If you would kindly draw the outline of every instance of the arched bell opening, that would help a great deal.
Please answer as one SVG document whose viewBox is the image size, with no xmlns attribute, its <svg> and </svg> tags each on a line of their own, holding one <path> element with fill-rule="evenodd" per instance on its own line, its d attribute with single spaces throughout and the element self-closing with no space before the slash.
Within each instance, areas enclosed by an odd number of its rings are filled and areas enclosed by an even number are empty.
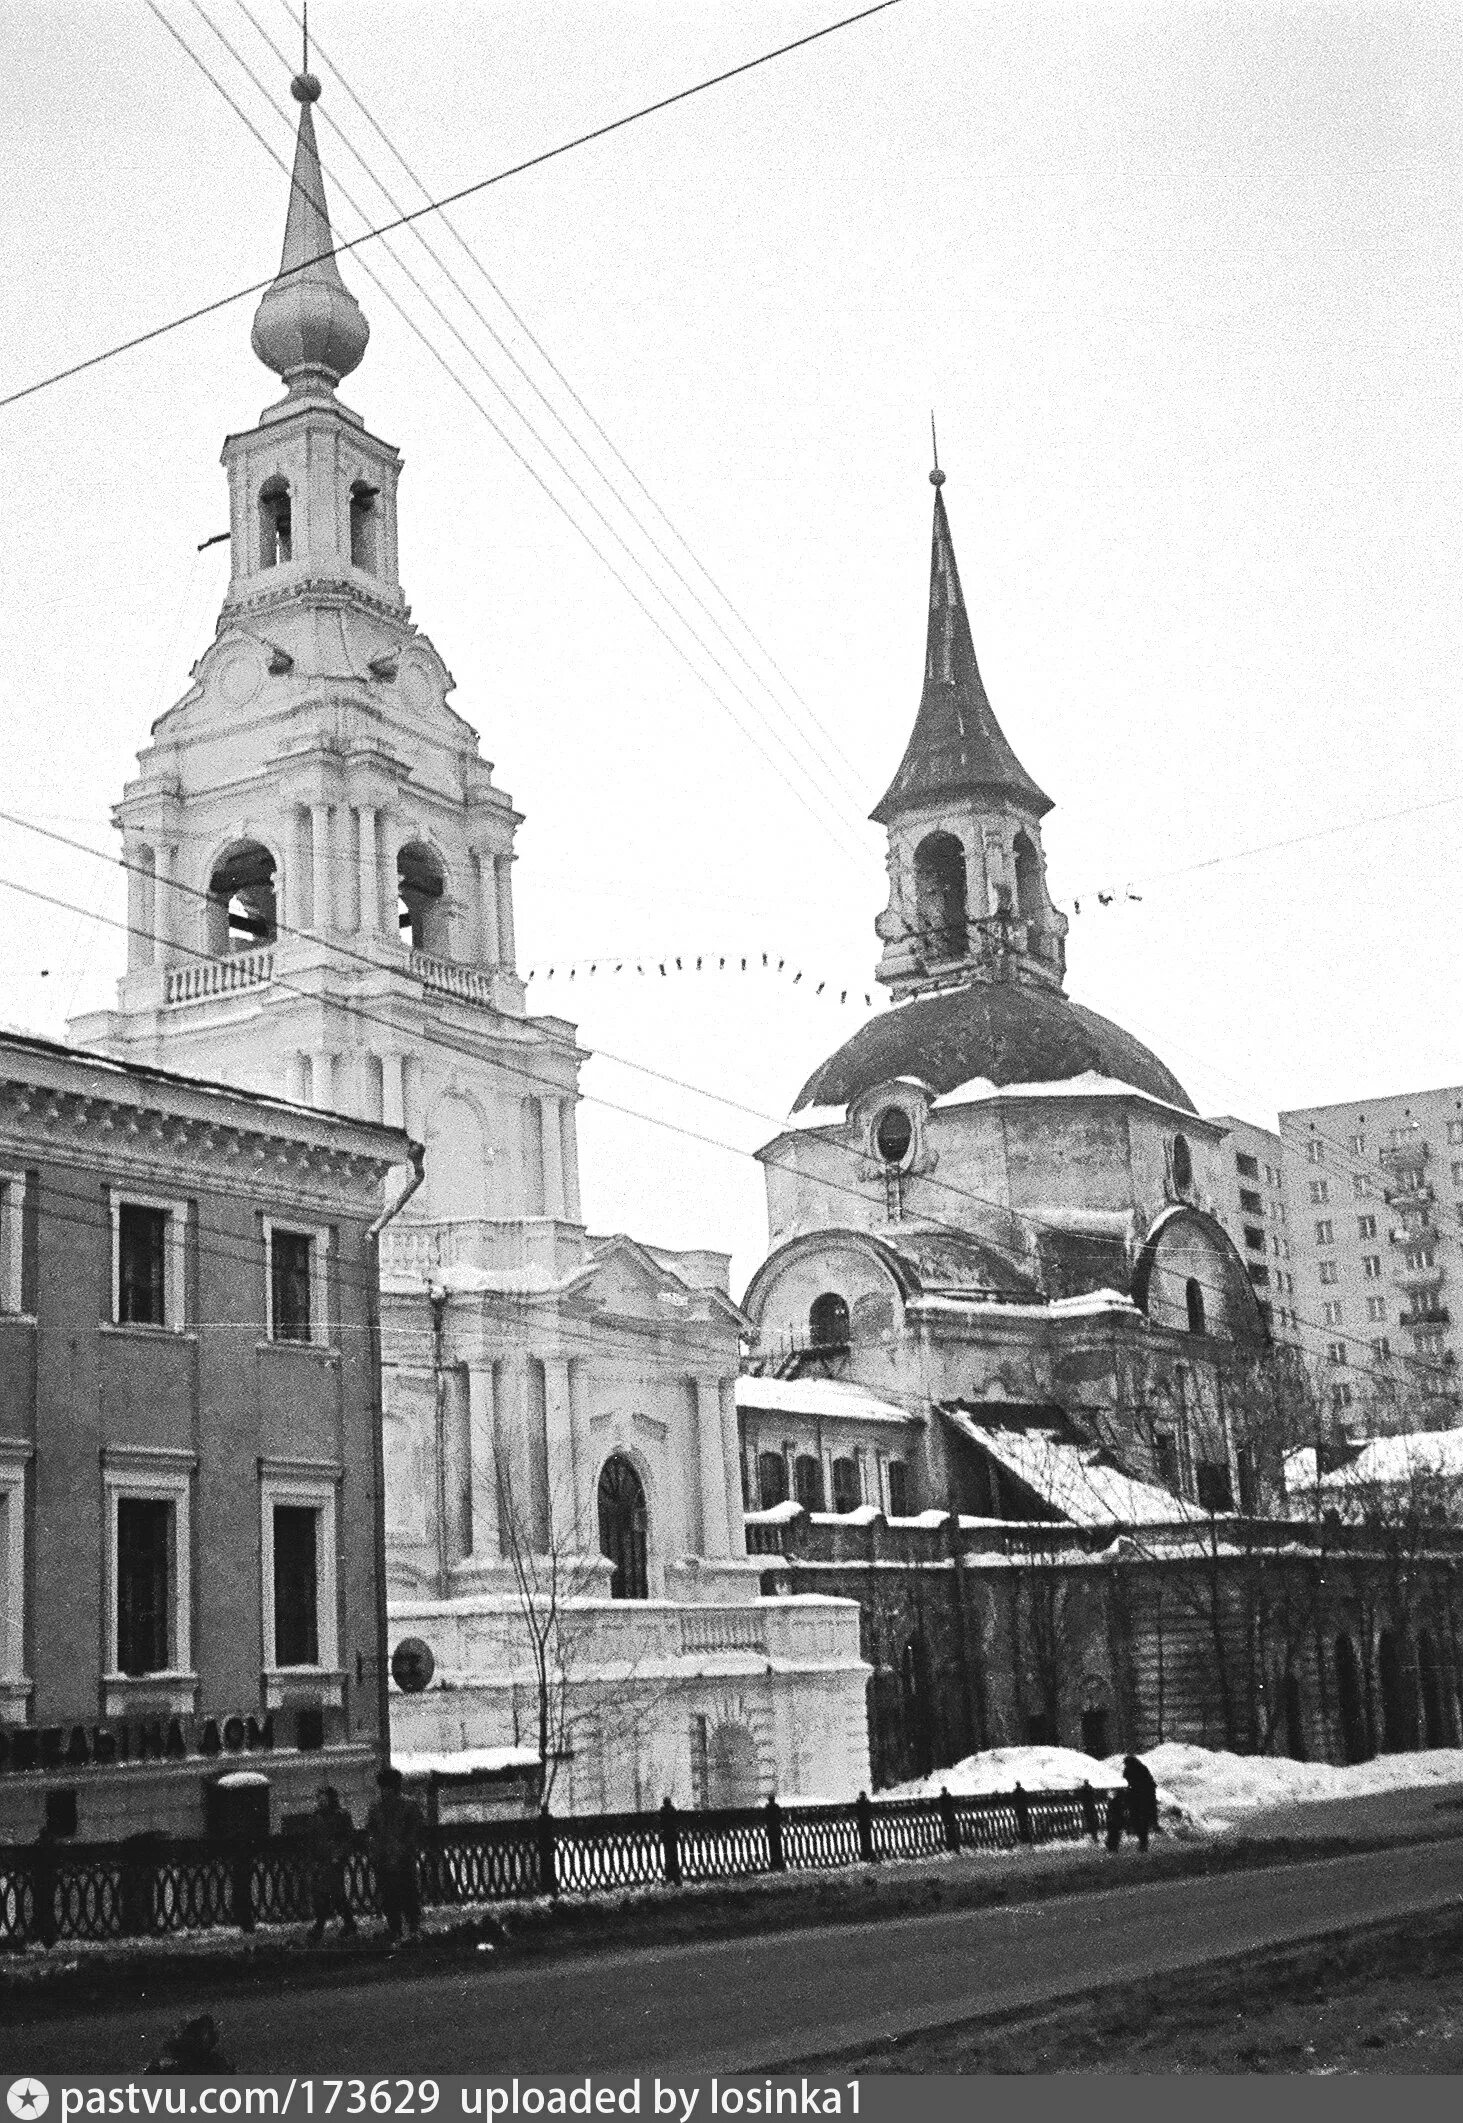
<svg viewBox="0 0 1463 2123">
<path fill-rule="evenodd" d="M 263 843 L 245 842 L 228 851 L 215 865 L 208 887 L 207 925 L 209 953 L 216 957 L 252 951 L 277 940 L 276 860 Z"/>
<path fill-rule="evenodd" d="M 435 853 L 423 843 L 413 842 L 401 848 L 398 858 L 398 926 L 402 941 L 412 948 L 440 956 L 446 955 L 448 940 L 444 901 L 446 876 Z"/>
<path fill-rule="evenodd" d="M 357 479 L 350 488 L 350 556 L 352 566 L 374 575 L 378 572 L 379 488 Z"/>
<path fill-rule="evenodd" d="M 260 491 L 258 504 L 259 564 L 263 570 L 289 562 L 292 557 L 292 508 L 289 482 L 277 474 L 265 482 Z"/>
<path fill-rule="evenodd" d="M 850 1315 L 846 1300 L 839 1293 L 827 1292 L 814 1299 L 809 1315 L 809 1340 L 814 1349 L 846 1350 L 850 1341 Z"/>
<path fill-rule="evenodd" d="M 1013 845 L 1017 913 L 1027 930 L 1027 948 L 1034 955 L 1039 955 L 1046 910 L 1040 859 L 1032 842 L 1023 831 L 1016 835 Z"/>
<path fill-rule="evenodd" d="M 939 832 L 927 836 L 916 850 L 914 860 L 917 938 L 927 960 L 932 962 L 964 959 L 969 953 L 966 863 L 961 842 L 951 834 Z"/>
<path fill-rule="evenodd" d="M 648 1513 L 643 1485 L 631 1461 L 622 1453 L 614 1453 L 606 1461 L 599 1478 L 597 1500 L 601 1552 L 613 1565 L 610 1590 L 613 1599 L 648 1599 Z"/>
</svg>

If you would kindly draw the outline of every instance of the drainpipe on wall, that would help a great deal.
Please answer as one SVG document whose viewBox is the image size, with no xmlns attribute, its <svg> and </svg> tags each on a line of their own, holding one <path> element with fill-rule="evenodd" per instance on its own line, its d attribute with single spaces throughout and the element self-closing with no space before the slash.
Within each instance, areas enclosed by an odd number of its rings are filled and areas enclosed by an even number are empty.
<svg viewBox="0 0 1463 2123">
<path fill-rule="evenodd" d="M 424 1145 L 410 1142 L 408 1150 L 413 1173 L 400 1195 L 366 1231 L 368 1342 L 372 1389 L 373 1525 L 375 1555 L 375 1622 L 377 1678 L 378 1743 L 382 1767 L 390 1767 L 389 1650 L 386 1563 L 386 1525 L 384 1483 L 384 1420 L 380 1302 L 379 1245 L 381 1233 L 424 1182 Z"/>
<path fill-rule="evenodd" d="M 441 1286 L 429 1285 L 428 1292 L 432 1323 L 432 1377 L 433 1381 L 437 1578 L 438 1596 L 445 1598 L 449 1588 L 448 1571 L 449 1567 L 447 1525 L 446 1428 L 444 1400 L 443 1339 L 447 1293 Z"/>
</svg>

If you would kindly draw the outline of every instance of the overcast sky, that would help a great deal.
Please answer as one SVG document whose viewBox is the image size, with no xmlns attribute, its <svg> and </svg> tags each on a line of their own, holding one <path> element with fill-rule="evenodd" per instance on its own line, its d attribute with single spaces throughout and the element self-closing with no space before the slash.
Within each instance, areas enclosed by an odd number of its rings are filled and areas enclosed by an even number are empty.
<svg viewBox="0 0 1463 2123">
<path fill-rule="evenodd" d="M 342 266 L 373 327 L 369 353 L 341 396 L 404 452 L 400 565 L 414 615 L 456 673 L 455 699 L 521 810 L 517 933 L 533 1006 L 576 1018 L 589 1049 L 580 1145 L 591 1224 L 733 1250 L 740 1288 L 766 1235 L 756 1147 L 809 1073 L 866 1015 L 884 881 L 882 835 L 864 819 L 896 767 L 919 698 L 929 555 L 929 409 L 935 408 L 953 532 L 984 678 L 1009 740 L 1057 805 L 1045 826 L 1052 892 L 1071 914 L 1069 992 L 1147 1039 L 1207 1109 L 1273 1122 L 1278 1107 L 1460 1080 L 1459 349 L 1463 40 L 1456 8 L 1417 6 L 1106 6 L 906 0 L 871 20 L 468 201 L 453 217 L 479 264 L 428 224 L 443 259 L 602 463 L 609 454 L 478 274 L 486 268 L 688 542 L 693 562 L 637 493 L 639 514 L 770 681 L 782 715 L 623 514 L 419 245 L 394 241 L 473 352 L 457 341 L 375 243 Z M 5 803 L 100 845 L 135 752 L 213 634 L 228 549 L 194 550 L 228 521 L 219 447 L 278 393 L 248 347 L 251 299 L 0 412 L 8 530 L 0 582 L 0 707 L 9 741 Z M 8 266 L 0 394 L 275 270 L 287 180 L 142 0 L 27 0 L 0 19 L 10 145 L 0 236 Z M 336 120 L 406 204 L 420 198 L 340 87 L 327 56 L 433 192 L 448 191 L 835 18 L 839 4 L 499 6 L 314 0 L 321 144 L 338 235 L 390 212 L 326 120 Z M 0 890 L 0 1015 L 41 1031 L 108 1000 L 125 951 L 119 932 Z M 368 263 L 624 574 L 630 565 L 473 361 L 503 380 L 731 673 L 724 677 L 649 588 L 640 592 L 757 742 L 740 733 L 367 275 Z M 282 154 L 291 152 L 289 76 L 234 0 L 155 0 Z M 0 874 L 119 916 L 119 874 L 3 827 Z M 659 977 L 659 960 L 747 952 L 754 972 Z M 247 0 L 293 61 L 298 41 L 284 0 Z M 696 569 L 707 567 L 795 690 L 773 675 Z M 631 1106 L 735 1147 L 732 1155 L 599 1104 Z M 723 1106 L 630 1070 L 614 1054 L 736 1102 Z M 205 24 L 228 35 L 270 89 L 263 98 Z M 566 968 L 594 956 L 647 965 L 617 977 Z M 1289 849 L 1195 865 L 1341 825 Z"/>
</svg>

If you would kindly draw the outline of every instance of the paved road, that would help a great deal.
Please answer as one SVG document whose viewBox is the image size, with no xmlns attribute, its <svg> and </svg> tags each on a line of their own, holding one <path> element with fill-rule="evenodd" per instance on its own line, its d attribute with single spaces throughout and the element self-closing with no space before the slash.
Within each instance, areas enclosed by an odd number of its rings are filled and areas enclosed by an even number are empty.
<svg viewBox="0 0 1463 2123">
<path fill-rule="evenodd" d="M 1102 1982 L 1133 1979 L 1342 1927 L 1436 1908 L 1463 1899 L 1463 1840 L 1455 1838 L 1264 1871 L 1170 1882 L 1142 1882 L 1133 1853 L 1135 1883 L 1114 1890 L 999 1909 L 947 1914 L 533 1965 L 436 1968 L 430 1980 L 412 1979 L 408 1949 L 399 1975 L 351 1986 L 205 2000 L 242 2070 L 335 2073 L 578 2072 L 679 2074 L 770 2068 L 891 2033 L 1057 1998 Z M 0 2029 L 0 2064 L 15 2070 L 134 2070 L 189 2007 L 171 2000 L 166 2008 Z"/>
</svg>

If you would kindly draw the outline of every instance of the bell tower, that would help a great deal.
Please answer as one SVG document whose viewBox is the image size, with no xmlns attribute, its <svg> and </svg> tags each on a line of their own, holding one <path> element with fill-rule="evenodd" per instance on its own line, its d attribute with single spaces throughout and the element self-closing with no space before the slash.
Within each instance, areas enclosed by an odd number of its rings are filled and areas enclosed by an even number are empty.
<svg viewBox="0 0 1463 2123">
<path fill-rule="evenodd" d="M 1016 759 L 993 713 L 978 667 L 942 491 L 946 475 L 936 464 L 930 475 L 935 494 L 924 689 L 913 730 L 894 780 L 870 816 L 888 830 L 889 902 L 875 924 L 884 947 L 876 975 L 899 999 L 977 980 L 1021 980 L 1060 991 L 1064 976 L 1067 921 L 1049 899 L 1040 822 L 1053 805 Z"/>
</svg>

